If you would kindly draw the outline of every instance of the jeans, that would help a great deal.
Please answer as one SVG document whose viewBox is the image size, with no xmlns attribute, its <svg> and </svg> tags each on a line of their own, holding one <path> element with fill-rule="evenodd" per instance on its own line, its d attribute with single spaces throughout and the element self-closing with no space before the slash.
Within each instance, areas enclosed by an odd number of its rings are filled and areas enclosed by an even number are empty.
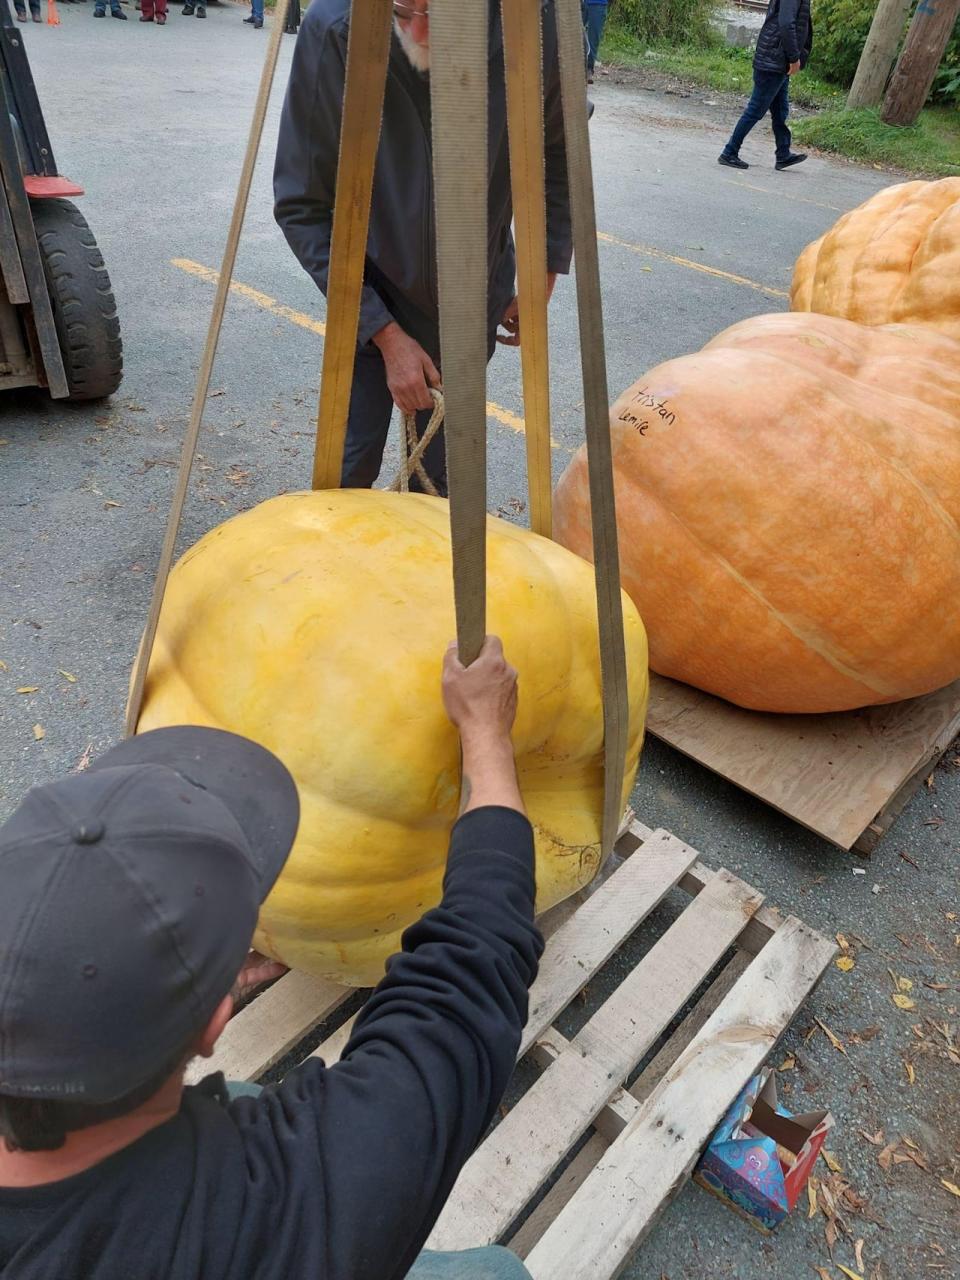
<svg viewBox="0 0 960 1280">
<path fill-rule="evenodd" d="M 791 134 L 786 122 L 789 112 L 789 77 L 784 73 L 755 69 L 753 93 L 723 152 L 725 156 L 738 156 L 741 145 L 748 134 L 769 110 L 775 141 L 777 162 L 786 159 L 790 152 Z"/>
<path fill-rule="evenodd" d="M 443 1253 L 424 1250 L 419 1256 L 413 1267 L 407 1274 L 408 1280 L 530 1280 L 529 1273 L 518 1257 L 509 1250 L 497 1245 L 469 1250 Z M 250 1082 L 227 1081 L 227 1091 L 231 1099 L 242 1097 L 256 1097 L 261 1091 L 261 1086 Z"/>
<path fill-rule="evenodd" d="M 591 73 L 594 69 L 608 11 L 608 3 L 591 3 L 583 0 L 582 11 L 588 44 L 587 63 L 587 70 Z"/>
<path fill-rule="evenodd" d="M 264 17 L 264 0 L 251 0 L 251 15 L 255 21 L 262 22 Z"/>
</svg>

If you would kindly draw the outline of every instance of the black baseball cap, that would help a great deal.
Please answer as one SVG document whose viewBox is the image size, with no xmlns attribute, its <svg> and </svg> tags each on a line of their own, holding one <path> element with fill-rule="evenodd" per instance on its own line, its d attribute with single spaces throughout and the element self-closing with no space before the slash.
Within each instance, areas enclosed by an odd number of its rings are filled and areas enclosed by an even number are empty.
<svg viewBox="0 0 960 1280">
<path fill-rule="evenodd" d="M 216 729 L 180 726 L 154 730 L 124 741 L 83 772 L 31 790 L 0 831 L 0 1094 L 96 1104 L 113 1102 L 147 1083 L 200 1033 L 235 980 L 250 946 L 259 908 L 284 865 L 297 831 L 300 810 L 296 785 L 284 765 L 266 749 L 242 737 Z"/>
</svg>

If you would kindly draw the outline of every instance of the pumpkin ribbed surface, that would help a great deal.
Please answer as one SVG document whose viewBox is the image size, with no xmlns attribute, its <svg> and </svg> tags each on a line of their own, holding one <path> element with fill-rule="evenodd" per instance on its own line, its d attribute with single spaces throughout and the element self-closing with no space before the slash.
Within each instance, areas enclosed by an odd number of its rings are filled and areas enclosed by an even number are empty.
<svg viewBox="0 0 960 1280">
<path fill-rule="evenodd" d="M 796 262 L 791 292 L 791 309 L 832 315 L 872 325 L 900 323 L 928 325 L 960 341 L 960 177 L 931 181 L 914 181 L 887 188 L 839 219 L 832 229 L 805 249 Z"/>
<path fill-rule="evenodd" d="M 788 712 L 827 712 L 921 695 L 960 676 L 960 343 L 923 329 L 865 327 L 832 317 L 798 313 L 757 317 L 731 327 L 698 353 L 658 365 L 618 400 L 611 412 L 622 582 L 645 618 L 653 669 L 749 708 Z M 591 548 L 586 463 L 581 451 L 562 477 L 555 500 L 557 538 L 586 556 Z"/>
<path fill-rule="evenodd" d="M 426 496 L 341 490 L 294 494 L 270 500 L 214 529 L 184 555 L 170 576 L 138 730 L 176 723 L 211 725 L 247 735 L 278 754 L 299 783 L 302 811 L 299 834 L 289 862 L 261 914 L 259 945 L 286 963 L 349 984 L 376 982 L 403 929 L 440 900 L 448 838 L 459 804 L 459 745 L 442 707 L 440 677 L 443 652 L 454 632 L 448 504 Z M 493 517 L 488 524 L 488 631 L 501 635 L 508 658 L 520 671 L 519 708 L 514 737 L 523 792 L 536 833 L 538 908 L 544 910 L 588 883 L 598 869 L 602 798 L 602 722 L 595 589 L 590 566 L 554 543 Z M 624 804 L 632 787 L 642 739 L 647 692 L 646 639 L 637 610 L 624 595 L 631 712 Z"/>
</svg>

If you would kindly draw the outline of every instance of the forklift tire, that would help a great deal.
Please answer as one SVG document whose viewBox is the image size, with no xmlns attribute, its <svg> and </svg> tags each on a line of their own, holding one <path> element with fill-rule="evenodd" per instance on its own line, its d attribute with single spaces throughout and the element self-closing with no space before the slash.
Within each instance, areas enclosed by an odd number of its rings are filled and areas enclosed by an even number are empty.
<svg viewBox="0 0 960 1280">
<path fill-rule="evenodd" d="M 100 399 L 115 393 L 121 381 L 123 366 L 119 319 L 110 281 L 100 250 L 84 217 L 72 202 L 64 199 L 44 199 L 31 202 L 31 209 L 65 369 L 70 401 L 86 401 Z"/>
</svg>

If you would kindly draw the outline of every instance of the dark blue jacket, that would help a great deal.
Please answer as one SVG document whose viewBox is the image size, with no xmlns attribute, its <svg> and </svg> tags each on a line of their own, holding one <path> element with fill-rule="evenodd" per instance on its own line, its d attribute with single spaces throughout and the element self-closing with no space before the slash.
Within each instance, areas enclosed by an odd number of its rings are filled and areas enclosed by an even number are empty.
<svg viewBox="0 0 960 1280">
<path fill-rule="evenodd" d="M 438 355 L 438 306 L 429 79 L 414 70 L 394 35 L 389 60 L 382 131 L 376 164 L 358 342 L 362 345 L 393 318 L 434 355 Z M 280 127 L 274 177 L 275 215 L 295 255 L 325 294 L 327 282 L 350 6 L 349 0 L 312 0 L 298 37 Z M 498 3 L 491 3 L 489 133 L 489 328 L 493 332 L 516 289 L 506 114 L 502 33 Z M 548 270 L 566 273 L 573 257 L 553 0 L 543 0 L 543 43 L 548 243 Z"/>
<path fill-rule="evenodd" d="M 766 18 L 759 34 L 753 61 L 754 67 L 759 70 L 785 73 L 791 63 L 798 62 L 805 67 L 810 55 L 813 35 L 810 0 L 770 0 Z"/>
</svg>

